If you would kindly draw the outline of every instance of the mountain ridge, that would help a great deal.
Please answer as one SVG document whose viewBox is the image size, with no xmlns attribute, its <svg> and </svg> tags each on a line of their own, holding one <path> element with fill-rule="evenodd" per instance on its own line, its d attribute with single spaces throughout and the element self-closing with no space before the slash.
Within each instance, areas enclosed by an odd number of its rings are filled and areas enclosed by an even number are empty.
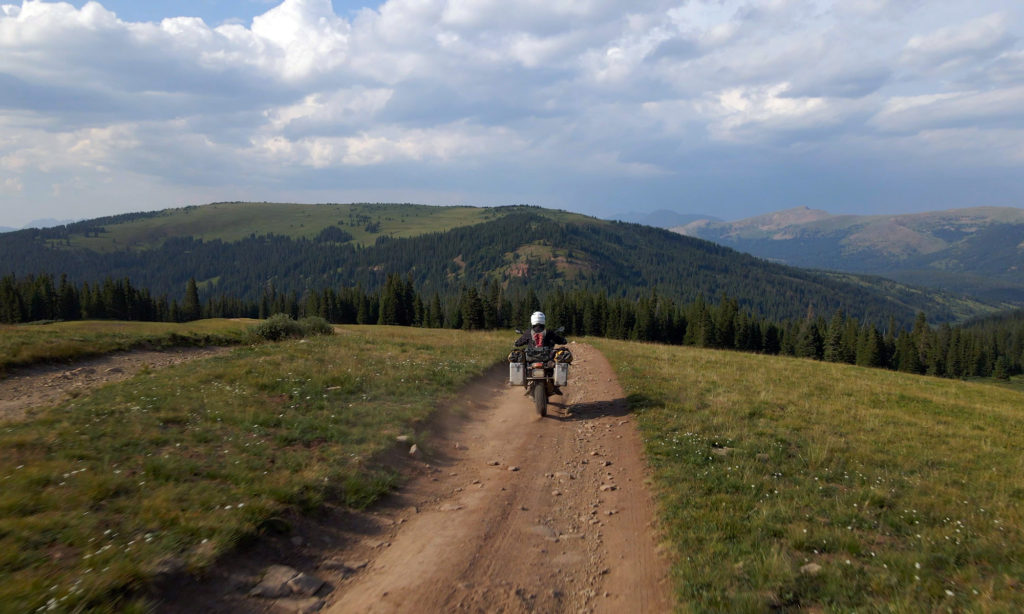
<svg viewBox="0 0 1024 614">
<path fill-rule="evenodd" d="M 179 294 L 191 277 L 197 280 L 205 293 L 255 300 L 268 288 L 300 295 L 318 288 L 362 285 L 366 289 L 380 288 L 389 272 L 409 276 L 423 295 L 455 295 L 461 287 L 495 282 L 518 292 L 598 289 L 610 296 L 638 297 L 656 291 L 676 300 L 689 301 L 701 296 L 714 300 L 725 294 L 759 314 L 777 319 L 800 319 L 812 311 L 824 315 L 840 309 L 869 321 L 885 322 L 890 316 L 907 325 L 920 310 L 939 323 L 995 312 L 995 307 L 949 295 L 928 293 L 880 279 L 802 270 L 768 262 L 710 242 L 643 225 L 608 221 L 563 211 L 524 206 L 457 209 L 404 204 L 303 205 L 264 203 L 220 204 L 100 218 L 56 228 L 19 231 L 0 237 L 0 260 L 10 268 L 0 274 L 66 273 L 74 282 L 93 282 L 105 276 L 127 279 L 156 293 Z M 204 237 L 191 234 L 197 228 L 206 229 Z"/>
<path fill-rule="evenodd" d="M 1024 304 L 1024 231 L 1024 209 L 1008 207 L 979 207 L 910 214 L 857 216 L 853 215 L 833 215 L 823 211 L 800 207 L 733 222 L 698 221 L 672 228 L 675 232 L 713 241 L 759 257 L 794 266 L 821 268 L 889 277 L 896 280 L 974 296 L 982 300 Z"/>
<path fill-rule="evenodd" d="M 621 212 L 607 217 L 608 220 L 635 223 L 661 228 L 670 228 L 683 225 L 700 220 L 706 220 L 721 221 L 717 217 L 701 214 L 686 214 L 667 209 L 659 209 L 649 212 Z"/>
</svg>

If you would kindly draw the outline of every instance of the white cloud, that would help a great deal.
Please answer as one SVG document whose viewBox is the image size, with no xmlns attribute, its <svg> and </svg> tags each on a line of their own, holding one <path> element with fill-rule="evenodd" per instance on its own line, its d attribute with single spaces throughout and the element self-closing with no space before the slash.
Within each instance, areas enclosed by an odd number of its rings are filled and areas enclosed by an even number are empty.
<svg viewBox="0 0 1024 614">
<path fill-rule="evenodd" d="M 994 13 L 965 23 L 945 27 L 926 35 L 914 36 L 907 42 L 903 57 L 904 62 L 914 66 L 939 69 L 960 67 L 964 64 L 992 58 L 1012 44 L 1016 37 L 1009 32 L 1011 17 L 1005 13 Z"/>
<path fill-rule="evenodd" d="M 21 172 L 36 170 L 47 172 L 72 169 L 88 169 L 96 171 L 108 171 L 110 167 L 120 156 L 137 148 L 141 142 L 135 137 L 135 125 L 126 124 L 81 129 L 64 132 L 56 132 L 29 127 L 18 130 L 11 128 L 5 129 L 6 137 L 0 145 L 0 168 L 10 171 Z M 11 125 L 4 120 L 0 125 Z"/>
<path fill-rule="evenodd" d="M 278 70 L 286 78 L 303 77 L 315 72 L 327 72 L 343 64 L 347 59 L 350 25 L 334 14 L 330 0 L 286 0 L 281 4 L 253 20 L 251 33 L 256 37 L 269 41 L 282 50 L 283 58 Z"/>
<path fill-rule="evenodd" d="M 795 97 L 787 95 L 792 85 L 786 82 L 767 86 L 732 88 L 715 93 L 702 103 L 697 104 L 697 109 L 710 120 L 709 129 L 714 138 L 726 141 L 757 141 L 777 138 L 778 133 L 811 132 L 836 125 L 848 117 L 860 111 L 861 105 L 840 100 L 817 97 Z"/>
<path fill-rule="evenodd" d="M 428 129 L 415 129 L 411 130 L 388 127 L 344 137 L 310 137 L 293 140 L 280 136 L 264 136 L 253 140 L 252 151 L 269 159 L 321 169 L 348 166 L 364 166 L 413 161 L 434 163 L 461 160 L 473 162 L 480 157 L 523 150 L 525 143 L 505 128 L 488 128 L 461 123 Z"/>
<path fill-rule="evenodd" d="M 265 111 L 269 124 L 269 129 L 277 132 L 298 126 L 307 130 L 316 128 L 329 130 L 340 125 L 351 126 L 372 121 L 375 115 L 383 109 L 393 94 L 393 90 L 385 88 L 368 89 L 362 88 L 346 88 L 337 91 L 311 94 L 298 103 Z"/>
<path fill-rule="evenodd" d="M 105 187 L 90 191 L 87 183 L 123 179 L 139 190 L 148 181 L 171 195 L 216 194 L 216 188 L 261 195 L 434 181 L 425 194 L 513 194 L 520 186 L 543 186 L 553 202 L 611 180 L 662 185 L 666 199 L 679 192 L 681 177 L 709 177 L 700 162 L 747 154 L 784 152 L 792 165 L 882 156 L 892 142 L 907 164 L 927 164 L 943 172 L 982 145 L 999 149 L 1015 165 L 1021 158 L 1000 134 L 1013 134 L 1024 121 L 1024 7 L 1008 6 L 1005 0 L 389 0 L 347 15 L 335 15 L 330 0 L 281 0 L 247 25 L 237 21 L 214 27 L 196 17 L 170 17 L 159 22 L 127 23 L 94 1 L 79 8 L 45 0 L 0 5 L 0 172 L 20 181 L 19 199 L 48 197 L 50 184 L 72 193 L 110 196 Z M 418 164 L 431 169 L 429 181 L 404 172 Z M 594 187 L 588 198 L 611 198 L 605 188 Z"/>
<path fill-rule="evenodd" d="M 1024 125 L 1024 86 L 990 91 L 975 91 L 955 92 L 907 97 L 894 97 L 888 100 L 877 115 L 871 119 L 871 124 L 886 131 L 901 132 L 910 132 L 931 128 L 961 127 L 975 125 L 981 129 L 990 128 L 1009 121 L 1016 125 Z"/>
<path fill-rule="evenodd" d="M 504 30 L 544 32 L 575 28 L 622 17 L 626 13 L 642 13 L 657 9 L 668 3 L 649 0 L 522 0 L 448 0 L 437 3 L 443 6 L 440 21 L 443 25 L 465 30 L 494 29 L 498 27 Z M 389 3 L 402 5 L 415 0 L 393 1 Z"/>
</svg>

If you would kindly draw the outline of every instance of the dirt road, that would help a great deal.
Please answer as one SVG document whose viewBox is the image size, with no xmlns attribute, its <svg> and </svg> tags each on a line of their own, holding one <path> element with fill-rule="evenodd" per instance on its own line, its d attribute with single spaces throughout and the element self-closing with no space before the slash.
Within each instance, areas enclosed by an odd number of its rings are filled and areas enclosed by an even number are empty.
<svg viewBox="0 0 1024 614">
<path fill-rule="evenodd" d="M 668 562 L 658 556 L 653 503 L 645 481 L 641 442 L 620 388 L 604 356 L 588 345 L 572 344 L 575 360 L 564 398 L 555 397 L 547 418 L 539 418 L 521 388 L 507 386 L 502 368 L 474 384 L 441 417 L 415 457 L 406 456 L 407 444 L 396 444 L 397 465 L 412 477 L 399 491 L 364 513 L 329 506 L 320 516 L 291 518 L 289 531 L 279 536 L 269 535 L 213 566 L 202 580 L 176 574 L 154 589 L 159 612 L 277 612 L 384 613 L 427 612 L 669 612 Z M 110 356 L 69 367 L 37 367 L 0 381 L 0 423 L 23 418 L 32 408 L 52 404 L 79 390 L 130 376 L 143 367 L 158 367 L 223 351 L 212 349 L 175 352 L 139 352 Z M 249 596 L 270 565 L 284 564 L 327 582 L 314 596 L 270 599 Z"/>
<path fill-rule="evenodd" d="M 571 385 L 566 387 L 565 410 L 553 406 L 547 418 L 539 419 L 522 391 L 489 381 L 472 392 L 480 404 L 462 427 L 434 444 L 443 451 L 444 464 L 408 486 L 401 495 L 408 507 L 394 519 L 394 533 L 375 549 L 366 567 L 341 583 L 329 598 L 325 611 L 337 614 L 352 612 L 668 612 L 667 562 L 656 554 L 657 541 L 652 501 L 646 485 L 641 443 L 618 384 L 605 358 L 590 346 L 575 343 Z"/>
</svg>

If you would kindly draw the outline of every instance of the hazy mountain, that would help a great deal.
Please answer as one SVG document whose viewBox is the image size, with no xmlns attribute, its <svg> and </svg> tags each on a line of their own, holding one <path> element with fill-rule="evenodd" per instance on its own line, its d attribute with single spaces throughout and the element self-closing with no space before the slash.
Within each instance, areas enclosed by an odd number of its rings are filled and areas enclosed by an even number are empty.
<svg viewBox="0 0 1024 614">
<path fill-rule="evenodd" d="M 190 277 L 197 279 L 206 295 L 256 300 L 269 288 L 302 297 L 308 290 L 360 286 L 366 289 L 381 288 L 388 272 L 409 276 L 423 295 L 456 296 L 464 286 L 498 282 L 510 291 L 599 290 L 611 296 L 642 297 L 653 291 L 679 301 L 718 300 L 724 293 L 759 314 L 774 319 L 802 319 L 810 313 L 825 315 L 840 309 L 861 319 L 885 324 L 890 316 L 902 323 L 911 324 L 917 311 L 924 311 L 934 323 L 995 312 L 996 307 L 942 293 L 924 291 L 879 278 L 805 270 L 776 264 L 706 241 L 643 225 L 601 220 L 579 214 L 524 206 L 488 208 L 407 205 L 304 205 L 261 203 L 221 203 L 212 205 L 101 218 L 50 229 L 28 229 L 0 236 L 0 275 L 65 274 L 74 283 L 126 278 L 156 294 L 180 295 Z"/>
<path fill-rule="evenodd" d="M 701 220 L 672 228 L 675 232 L 714 241 L 763 258 L 790 265 L 880 275 L 901 281 L 967 294 L 989 301 L 1008 301 L 1024 305 L 1024 209 L 983 207 L 904 215 L 832 215 L 827 212 L 802 207 L 732 222 Z"/>
<path fill-rule="evenodd" d="M 49 228 L 74 223 L 76 220 L 71 219 L 59 220 L 52 218 L 44 218 L 33 220 L 26 224 L 23 228 Z"/>
<path fill-rule="evenodd" d="M 64 220 L 59 220 L 51 218 L 45 218 L 31 221 L 21 228 L 22 229 L 37 228 L 37 229 L 48 228 L 69 224 L 76 221 L 70 219 Z M 17 230 L 21 230 L 18 228 L 0 226 L 0 233 L 11 232 Z"/>
<path fill-rule="evenodd" d="M 606 219 L 635 223 L 661 228 L 671 228 L 688 224 L 700 220 L 709 220 L 718 221 L 718 219 L 712 216 L 697 214 L 684 214 L 665 209 L 661 209 L 651 212 L 624 212 L 610 216 Z"/>
</svg>

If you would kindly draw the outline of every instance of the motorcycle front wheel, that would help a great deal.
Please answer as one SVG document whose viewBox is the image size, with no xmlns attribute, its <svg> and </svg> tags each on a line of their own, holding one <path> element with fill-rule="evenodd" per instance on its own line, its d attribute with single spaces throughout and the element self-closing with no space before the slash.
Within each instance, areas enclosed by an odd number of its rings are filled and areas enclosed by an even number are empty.
<svg viewBox="0 0 1024 614">
<path fill-rule="evenodd" d="M 542 417 L 546 416 L 547 402 L 547 394 L 546 387 L 543 382 L 539 382 L 534 385 L 533 396 L 537 413 Z"/>
</svg>

